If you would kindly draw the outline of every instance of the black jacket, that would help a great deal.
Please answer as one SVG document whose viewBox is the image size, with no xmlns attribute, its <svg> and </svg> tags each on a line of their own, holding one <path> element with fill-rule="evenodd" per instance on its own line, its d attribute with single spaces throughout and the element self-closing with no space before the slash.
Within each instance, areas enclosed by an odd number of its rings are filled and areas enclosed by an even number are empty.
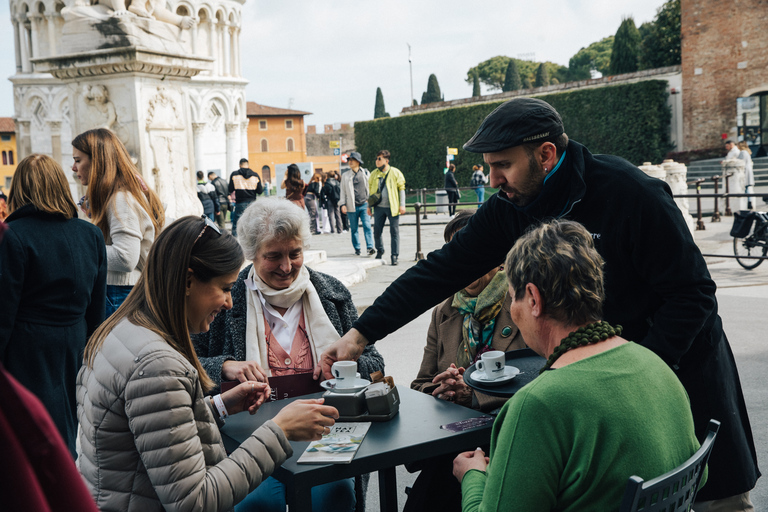
<svg viewBox="0 0 768 512">
<path fill-rule="evenodd" d="M 77 426 L 75 388 L 76 376 L 82 363 L 82 353 L 87 339 L 105 318 L 107 264 L 105 242 L 100 230 L 86 221 L 40 212 L 33 205 L 26 205 L 12 213 L 7 219 L 8 227 L 0 248 L 0 359 L 8 371 L 43 402 L 74 455 Z"/>
<path fill-rule="evenodd" d="M 503 262 L 509 249 L 530 225 L 555 217 L 578 221 L 592 233 L 596 248 L 605 260 L 605 290 L 604 319 L 624 327 L 623 337 L 648 347 L 673 367 L 690 396 L 697 433 L 701 439 L 710 418 L 724 421 L 709 464 L 709 480 L 696 499 L 711 500 L 750 491 L 759 475 L 753 440 L 735 364 L 717 312 L 716 287 L 665 181 L 649 177 L 620 157 L 591 154 L 583 145 L 570 141 L 562 166 L 547 180 L 539 197 L 523 210 L 512 205 L 501 192 L 490 197 L 450 243 L 433 252 L 389 286 L 354 325 L 368 340 L 378 340 Z"/>
<path fill-rule="evenodd" d="M 218 176 L 211 181 L 217 193 L 220 204 L 227 205 L 229 204 L 229 200 L 228 183 L 220 177 Z"/>
<path fill-rule="evenodd" d="M 454 172 L 449 171 L 445 173 L 444 182 L 444 188 L 448 191 L 453 191 L 458 192 L 458 188 L 459 186 L 455 176 Z"/>
<path fill-rule="evenodd" d="M 239 168 L 230 175 L 230 179 L 228 187 L 229 194 L 235 191 L 235 201 L 239 203 L 252 202 L 263 191 L 263 187 L 260 176 L 255 172 L 248 168 Z"/>
</svg>

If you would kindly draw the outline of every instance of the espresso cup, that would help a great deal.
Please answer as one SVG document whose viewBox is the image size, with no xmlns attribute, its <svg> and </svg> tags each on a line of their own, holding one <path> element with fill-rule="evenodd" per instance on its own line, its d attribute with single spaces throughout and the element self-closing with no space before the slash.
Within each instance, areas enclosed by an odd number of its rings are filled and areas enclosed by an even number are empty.
<svg viewBox="0 0 768 512">
<path fill-rule="evenodd" d="M 338 361 L 332 364 L 332 373 L 336 381 L 336 388 L 345 388 L 354 387 L 355 382 L 357 375 L 357 363 L 354 361 Z"/>
<path fill-rule="evenodd" d="M 488 380 L 494 380 L 504 376 L 505 358 L 505 353 L 501 351 L 489 351 L 482 354 L 480 359 L 476 364 L 477 370 L 484 372 Z"/>
</svg>

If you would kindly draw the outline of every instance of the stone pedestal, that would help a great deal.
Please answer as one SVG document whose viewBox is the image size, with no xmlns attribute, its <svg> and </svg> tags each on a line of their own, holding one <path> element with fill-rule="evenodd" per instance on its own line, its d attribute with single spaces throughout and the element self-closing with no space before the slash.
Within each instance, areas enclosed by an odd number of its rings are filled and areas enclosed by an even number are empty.
<svg viewBox="0 0 768 512">
<path fill-rule="evenodd" d="M 666 176 L 666 172 L 664 168 L 660 166 L 654 165 L 650 162 L 644 162 L 639 168 L 648 175 L 658 179 L 665 180 Z"/>
<path fill-rule="evenodd" d="M 202 206 L 197 198 L 195 173 L 192 123 L 188 94 L 189 78 L 210 67 L 212 59 L 171 54 L 164 51 L 129 46 L 91 51 L 33 60 L 37 71 L 51 73 L 65 84 L 68 92 L 73 136 L 93 128 L 107 128 L 116 133 L 126 146 L 145 180 L 158 194 L 163 203 L 169 220 L 189 214 L 202 214 Z"/>
<path fill-rule="evenodd" d="M 672 160 L 665 160 L 661 165 L 666 175 L 665 180 L 669 185 L 673 195 L 681 195 L 688 194 L 688 188 L 686 183 L 687 179 L 687 167 L 683 164 L 675 162 Z M 694 235 L 695 227 L 693 218 L 690 214 L 688 198 L 684 197 L 676 197 L 675 200 L 692 235 Z"/>
<path fill-rule="evenodd" d="M 725 160 L 721 162 L 722 172 L 723 177 L 732 174 L 728 179 L 728 191 L 732 194 L 738 194 L 745 193 L 746 189 L 746 180 L 745 161 L 735 158 Z M 731 209 L 746 210 L 748 201 L 746 197 L 734 198 L 730 200 Z M 723 194 L 725 191 L 725 185 L 723 185 Z"/>
</svg>

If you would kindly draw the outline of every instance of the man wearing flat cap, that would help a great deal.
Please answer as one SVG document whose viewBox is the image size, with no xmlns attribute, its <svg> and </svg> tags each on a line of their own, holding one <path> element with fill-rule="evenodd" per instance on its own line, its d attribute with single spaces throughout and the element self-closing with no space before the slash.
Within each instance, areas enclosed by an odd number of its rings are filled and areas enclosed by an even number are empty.
<svg viewBox="0 0 768 512">
<path fill-rule="evenodd" d="M 623 337 L 646 346 L 671 366 L 689 394 L 697 435 L 702 441 L 709 419 L 718 419 L 722 425 L 709 461 L 709 479 L 696 498 L 706 503 L 694 510 L 753 510 L 748 494 L 760 476 L 751 429 L 733 356 L 717 312 L 716 287 L 665 182 L 649 177 L 619 156 L 594 155 L 582 145 L 567 138 L 559 114 L 546 102 L 528 97 L 508 101 L 490 113 L 464 149 L 482 154 L 490 169 L 491 186 L 500 190 L 482 205 L 466 227 L 441 249 L 433 252 L 391 284 L 355 323 L 352 329 L 325 352 L 315 373 L 330 374 L 330 364 L 337 359 L 357 359 L 366 344 L 378 341 L 496 266 L 527 228 L 549 218 L 564 218 L 582 223 L 592 234 L 595 246 L 605 260 L 605 321 L 624 327 Z"/>
<path fill-rule="evenodd" d="M 352 151 L 349 156 L 348 161 L 350 171 L 344 172 L 341 177 L 340 196 L 338 205 L 342 214 L 346 214 L 348 218 L 352 244 L 356 255 L 361 255 L 361 246 L 359 238 L 359 219 L 362 223 L 367 255 L 371 256 L 375 253 L 373 233 L 371 226 L 371 219 L 368 213 L 369 181 L 369 171 L 360 165 L 364 163 L 359 152 Z"/>
</svg>

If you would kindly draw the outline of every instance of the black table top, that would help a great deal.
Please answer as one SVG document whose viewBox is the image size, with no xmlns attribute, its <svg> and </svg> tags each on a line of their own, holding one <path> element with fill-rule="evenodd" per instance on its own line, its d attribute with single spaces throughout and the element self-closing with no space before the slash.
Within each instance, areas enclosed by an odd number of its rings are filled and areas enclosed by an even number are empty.
<svg viewBox="0 0 768 512">
<path fill-rule="evenodd" d="M 296 461 L 308 446 L 309 442 L 290 442 L 295 453 L 272 475 L 289 485 L 301 479 L 303 484 L 311 476 L 312 486 L 369 472 L 456 452 L 471 450 L 490 442 L 492 421 L 480 427 L 456 433 L 439 428 L 443 425 L 475 417 L 488 416 L 480 412 L 460 406 L 402 386 L 397 386 L 401 401 L 398 415 L 389 421 L 372 423 L 368 432 L 352 462 L 348 464 L 299 465 Z M 224 443 L 228 451 L 233 451 L 262 423 L 274 417 L 282 407 L 296 398 L 265 403 L 254 416 L 242 413 L 228 418 L 221 431 Z M 321 397 L 320 393 L 299 398 L 310 398 Z"/>
<path fill-rule="evenodd" d="M 476 370 L 476 365 L 472 365 L 466 369 L 464 376 L 465 383 L 472 388 L 483 393 L 493 396 L 502 397 L 511 397 L 525 385 L 532 381 L 539 375 L 539 370 L 546 364 L 546 359 L 540 356 L 529 348 L 522 349 L 511 351 L 505 353 L 505 359 L 506 365 L 517 367 L 522 373 L 507 383 L 495 386 L 486 384 L 472 379 L 472 375 Z"/>
</svg>

